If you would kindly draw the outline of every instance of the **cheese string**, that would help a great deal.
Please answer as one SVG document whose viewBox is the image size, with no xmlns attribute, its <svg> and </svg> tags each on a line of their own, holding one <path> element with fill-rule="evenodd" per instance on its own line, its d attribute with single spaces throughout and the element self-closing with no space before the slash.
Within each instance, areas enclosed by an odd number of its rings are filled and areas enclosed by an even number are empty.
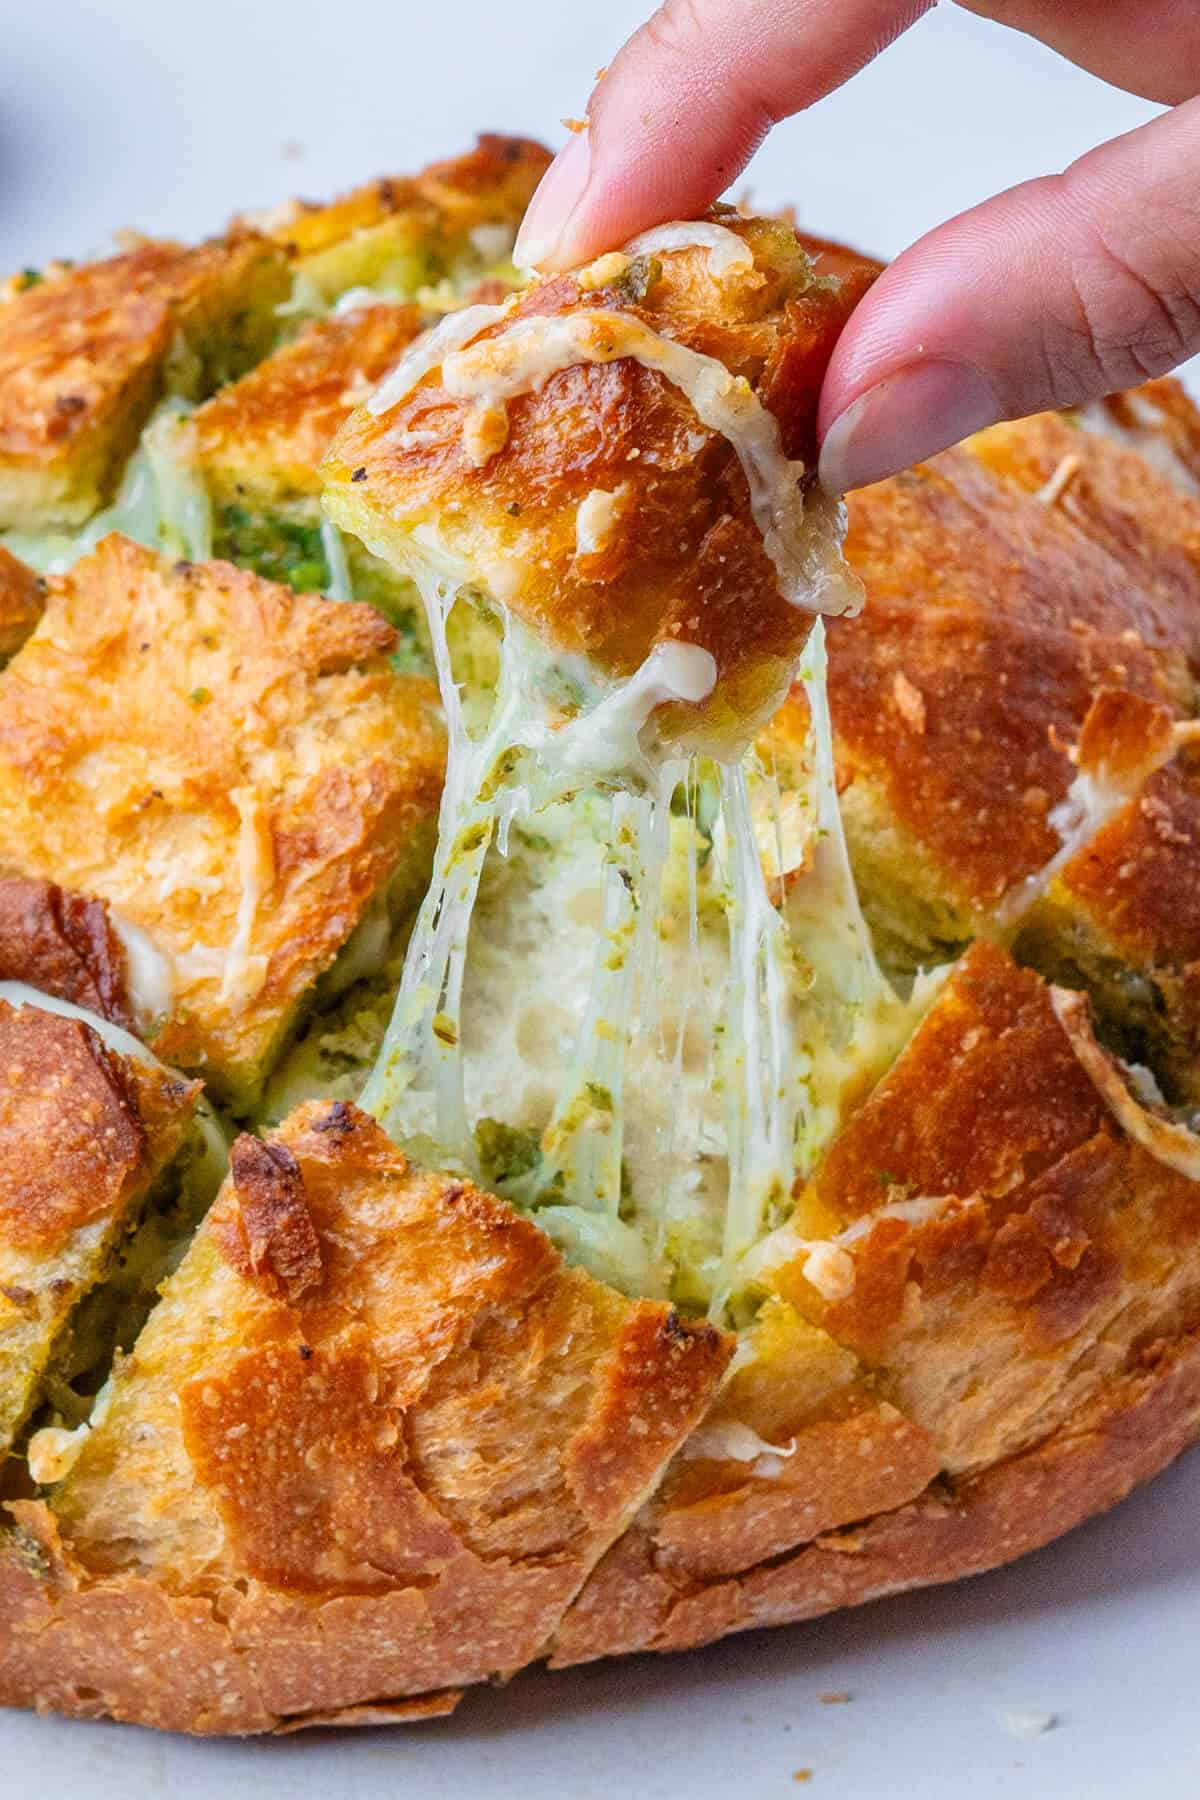
<svg viewBox="0 0 1200 1800">
<path fill-rule="evenodd" d="M 672 795 L 690 773 L 663 748 L 650 725 L 657 707 L 672 699 L 700 704 L 716 685 L 716 662 L 699 645 L 660 643 L 631 678 L 608 682 L 580 658 L 555 651 L 519 620 L 504 615 L 501 667 L 490 723 L 477 739 L 467 733 L 445 625 L 463 582 L 435 575 L 436 533 L 424 529 L 410 568 L 425 598 L 451 740 L 437 866 L 413 934 L 393 1019 L 362 1101 L 410 1148 L 480 1174 L 465 1097 L 460 1010 L 470 921 L 489 848 L 506 849 L 509 823 L 586 789 L 613 792 L 601 927 L 580 1020 L 534 1171 L 509 1183 L 514 1200 L 554 1211 L 562 1233 L 569 1217 L 597 1213 L 618 1224 L 630 1045 L 636 1038 L 649 1048 L 656 1027 L 661 884 L 669 845 Z M 831 575 L 837 503 L 817 497 L 826 514 L 816 530 L 804 517 L 799 465 L 783 456 L 777 422 L 746 383 L 715 360 L 662 336 L 629 315 L 598 309 L 513 321 L 496 337 L 470 341 L 508 309 L 465 309 L 411 349 L 369 404 L 384 414 L 438 366 L 443 391 L 492 412 L 570 367 L 632 358 L 682 389 L 702 423 L 729 439 L 746 475 L 752 512 L 786 598 L 813 611 L 848 611 L 859 603 L 853 583 Z M 719 768 L 730 960 L 722 1054 L 729 1184 L 716 1311 L 738 1285 L 740 1259 L 789 1206 L 800 1142 L 808 1161 L 838 1107 L 817 1105 L 812 1053 L 799 1037 L 789 926 L 768 894 L 752 818 L 746 760 Z M 819 622 L 810 644 L 810 822 L 814 837 L 832 836 L 831 851 L 813 851 L 820 888 L 854 950 L 836 1048 L 845 1051 L 856 1039 L 855 1017 L 898 1004 L 876 966 L 849 872 L 837 808 Z M 695 844 L 688 842 L 689 943 L 697 944 Z M 662 1134 L 663 1192 L 669 1194 L 676 1155 L 674 1121 Z M 659 1045 L 668 1068 L 681 1073 L 686 1006 L 673 1051 Z M 823 1071 L 837 1089 L 845 1070 L 828 1065 Z M 577 701 L 562 712 L 563 688 L 573 689 Z"/>
</svg>

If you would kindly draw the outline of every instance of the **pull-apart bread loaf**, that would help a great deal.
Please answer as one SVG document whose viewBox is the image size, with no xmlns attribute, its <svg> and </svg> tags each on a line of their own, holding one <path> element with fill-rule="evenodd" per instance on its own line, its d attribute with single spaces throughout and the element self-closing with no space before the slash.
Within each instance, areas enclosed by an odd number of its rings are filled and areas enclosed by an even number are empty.
<svg viewBox="0 0 1200 1800">
<path fill-rule="evenodd" d="M 996 430 L 845 503 L 815 484 L 815 402 L 835 338 L 880 265 L 732 208 L 657 230 L 574 274 L 540 281 L 506 260 L 545 152 L 489 137 L 456 163 L 250 217 L 199 250 L 135 241 L 106 263 L 22 272 L 0 310 L 0 1467 L 0 1701 L 207 1734 L 430 1718 L 527 1665 L 689 1645 L 995 1566 L 1109 1506 L 1200 1435 L 1200 417 L 1172 383 Z"/>
</svg>

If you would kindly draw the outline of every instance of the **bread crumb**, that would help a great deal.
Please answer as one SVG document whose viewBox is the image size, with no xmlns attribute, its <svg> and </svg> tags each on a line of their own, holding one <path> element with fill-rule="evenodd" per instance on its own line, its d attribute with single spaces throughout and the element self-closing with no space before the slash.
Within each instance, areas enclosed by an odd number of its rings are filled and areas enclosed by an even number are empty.
<svg viewBox="0 0 1200 1800">
<path fill-rule="evenodd" d="M 471 467 L 482 468 L 504 448 L 507 442 L 509 426 L 507 409 L 503 401 L 491 404 L 478 400 L 466 414 L 461 427 L 461 440 L 464 453 Z"/>
<path fill-rule="evenodd" d="M 1022 1740 L 1031 1740 L 1054 1728 L 1058 1722 L 1056 1714 L 1031 1711 L 1002 1711 L 997 1714 L 998 1720 L 1011 1735 Z"/>
<path fill-rule="evenodd" d="M 1082 459 L 1077 453 L 1070 453 L 1062 458 L 1049 478 L 1034 494 L 1034 498 L 1049 507 L 1057 504 L 1082 467 Z"/>
<path fill-rule="evenodd" d="M 817 1696 L 822 1705 L 842 1705 L 850 1703 L 852 1699 L 852 1694 L 845 1690 L 823 1691 Z"/>
<path fill-rule="evenodd" d="M 794 1782 L 802 1784 L 808 1784 L 813 1778 L 813 1770 L 810 1768 L 802 1768 L 794 1771 L 792 1778 Z"/>
<path fill-rule="evenodd" d="M 902 671 L 897 670 L 893 679 L 893 698 L 903 721 L 912 730 L 919 735 L 924 733 L 926 726 L 926 708 L 923 695 Z"/>
</svg>

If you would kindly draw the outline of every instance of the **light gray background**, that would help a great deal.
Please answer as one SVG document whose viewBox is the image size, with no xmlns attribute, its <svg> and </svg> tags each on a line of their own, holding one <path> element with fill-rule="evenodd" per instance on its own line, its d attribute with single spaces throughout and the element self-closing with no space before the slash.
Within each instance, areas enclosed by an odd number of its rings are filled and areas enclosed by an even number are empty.
<svg viewBox="0 0 1200 1800">
<path fill-rule="evenodd" d="M 0 1715 L 0 1794 L 70 1793 L 72 1800 L 141 1800 L 159 1796 L 345 1800 L 484 1795 L 526 1800 L 813 1794 L 813 1800 L 1008 1800 L 1193 1800 L 1199 1792 L 1200 1462 L 1191 1458 L 1116 1512 L 1021 1565 L 951 1590 L 910 1596 L 814 1625 L 741 1639 L 685 1658 L 636 1660 L 559 1676 L 524 1675 L 506 1693 L 479 1693 L 449 1722 L 382 1733 L 221 1746 L 174 1741 L 133 1730 Z M 101 247 L 115 226 L 195 235 L 217 227 L 232 210 L 299 192 L 316 196 L 465 147 L 478 127 L 561 137 L 560 116 L 582 111 L 593 73 L 644 11 L 638 0 L 352 0 L 3 0 L 0 4 L 0 269 Z M 888 255 L 943 216 L 1021 178 L 1061 166 L 1094 141 L 1141 123 L 1154 109 L 1091 81 L 1024 40 L 944 6 L 840 95 L 775 134 L 749 178 L 763 203 L 796 202 L 803 223 Z M 995 1716 L 1009 1708 L 1057 1714 L 1057 1727 L 1031 1743 L 1014 1740 Z M 851 1690 L 851 1705 L 822 1706 L 820 1691 Z M 792 1780 L 803 1767 L 815 1771 L 810 1788 Z"/>
</svg>

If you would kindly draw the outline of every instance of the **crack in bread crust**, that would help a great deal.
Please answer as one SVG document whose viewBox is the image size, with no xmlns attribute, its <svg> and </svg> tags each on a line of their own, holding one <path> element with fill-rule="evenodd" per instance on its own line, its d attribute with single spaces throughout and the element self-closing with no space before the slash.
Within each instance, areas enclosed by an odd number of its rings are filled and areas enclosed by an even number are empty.
<svg viewBox="0 0 1200 1800">
<path fill-rule="evenodd" d="M 67 1705 L 59 1679 L 85 1683 L 112 1713 L 195 1730 L 262 1730 L 288 1718 L 454 1688 L 537 1658 L 592 1566 L 627 1523 L 709 1403 L 733 1345 L 710 1327 L 684 1324 L 665 1306 L 626 1300 L 562 1263 L 545 1236 L 506 1205 L 462 1182 L 416 1170 L 364 1113 L 310 1103 L 259 1149 L 234 1154 L 231 1179 L 114 1384 L 113 1398 L 49 1509 L 18 1502 L 14 1517 L 39 1548 L 33 1561 L 10 1541 L 2 1564 L 14 1628 L 0 1657 L 0 1695 L 38 1694 Z M 169 1696 L 131 1673 L 130 1642 L 163 1645 L 183 1634 Z M 288 1288 L 302 1213 L 320 1246 Z M 113 1504 L 116 1472 L 140 1497 L 133 1508 Z"/>
</svg>

